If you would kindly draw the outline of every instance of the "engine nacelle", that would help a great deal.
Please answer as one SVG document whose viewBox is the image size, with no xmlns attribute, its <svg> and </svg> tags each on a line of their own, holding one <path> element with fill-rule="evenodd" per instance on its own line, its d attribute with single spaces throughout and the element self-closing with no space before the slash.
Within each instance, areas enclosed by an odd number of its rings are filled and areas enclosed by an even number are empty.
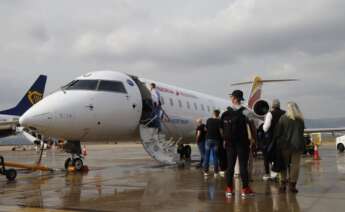
<svg viewBox="0 0 345 212">
<path fill-rule="evenodd" d="M 270 107 L 267 101 L 263 100 L 258 100 L 254 105 L 253 110 L 256 115 L 260 117 L 263 117 L 264 116 L 269 112 L 270 108 Z"/>
</svg>

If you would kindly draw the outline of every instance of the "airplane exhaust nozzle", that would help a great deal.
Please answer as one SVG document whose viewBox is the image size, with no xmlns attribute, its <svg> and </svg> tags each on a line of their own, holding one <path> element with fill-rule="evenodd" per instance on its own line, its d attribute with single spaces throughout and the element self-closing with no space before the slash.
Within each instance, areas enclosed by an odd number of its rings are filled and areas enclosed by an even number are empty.
<svg viewBox="0 0 345 212">
<path fill-rule="evenodd" d="M 264 116 L 269 112 L 270 108 L 270 107 L 267 101 L 263 100 L 259 100 L 254 104 L 253 109 L 254 112 L 257 116 L 262 117 Z"/>
</svg>

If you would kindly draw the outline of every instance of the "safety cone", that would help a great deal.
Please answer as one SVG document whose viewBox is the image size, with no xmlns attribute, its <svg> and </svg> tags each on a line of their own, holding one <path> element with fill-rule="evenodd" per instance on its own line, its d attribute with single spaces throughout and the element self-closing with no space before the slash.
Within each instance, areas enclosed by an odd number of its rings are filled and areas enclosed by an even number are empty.
<svg viewBox="0 0 345 212">
<path fill-rule="evenodd" d="M 314 153 L 313 157 L 314 155 L 313 159 L 316 160 L 320 160 L 321 159 L 320 156 L 318 149 L 318 145 L 314 145 Z"/>
<path fill-rule="evenodd" d="M 82 155 L 85 156 L 87 156 L 87 150 L 85 145 L 83 145 L 82 151 Z"/>
</svg>

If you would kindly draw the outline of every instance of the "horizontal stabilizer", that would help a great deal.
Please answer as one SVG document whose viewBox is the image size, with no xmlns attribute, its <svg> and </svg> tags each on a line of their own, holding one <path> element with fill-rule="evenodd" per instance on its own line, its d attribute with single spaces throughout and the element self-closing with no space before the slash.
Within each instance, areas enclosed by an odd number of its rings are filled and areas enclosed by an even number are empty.
<svg viewBox="0 0 345 212">
<path fill-rule="evenodd" d="M 259 82 L 266 83 L 272 83 L 283 82 L 298 81 L 300 80 L 296 79 L 280 79 L 278 80 L 262 80 Z M 231 84 L 231 86 L 235 86 L 244 85 L 252 84 L 255 82 L 253 81 L 249 81 L 245 82 L 235 83 Z"/>
</svg>

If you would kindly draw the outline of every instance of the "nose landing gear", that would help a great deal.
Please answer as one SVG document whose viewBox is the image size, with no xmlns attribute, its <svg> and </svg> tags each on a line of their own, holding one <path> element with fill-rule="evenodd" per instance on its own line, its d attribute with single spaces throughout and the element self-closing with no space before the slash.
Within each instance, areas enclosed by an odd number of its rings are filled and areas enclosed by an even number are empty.
<svg viewBox="0 0 345 212">
<path fill-rule="evenodd" d="M 84 165 L 83 158 L 82 154 L 80 141 L 67 141 L 67 142 L 63 147 L 66 153 L 70 153 L 71 155 L 71 157 L 66 159 L 64 166 L 64 168 L 68 171 L 87 171 L 88 169 L 88 167 Z"/>
<path fill-rule="evenodd" d="M 80 156 L 76 157 L 76 158 L 72 156 L 71 158 L 67 158 L 64 165 L 64 166 L 67 171 L 70 167 L 74 167 L 75 171 L 82 171 L 84 167 L 83 160 L 84 159 Z"/>
</svg>

